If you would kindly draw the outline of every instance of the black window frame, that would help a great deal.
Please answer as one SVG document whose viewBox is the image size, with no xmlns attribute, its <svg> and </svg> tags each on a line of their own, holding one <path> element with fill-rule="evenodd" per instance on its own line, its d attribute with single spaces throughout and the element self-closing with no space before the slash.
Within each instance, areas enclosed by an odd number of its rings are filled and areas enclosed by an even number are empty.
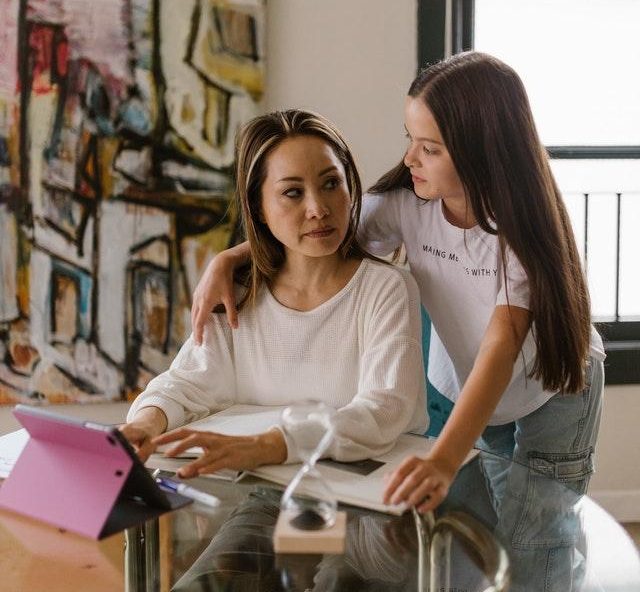
<svg viewBox="0 0 640 592">
<path fill-rule="evenodd" d="M 417 46 L 418 70 L 436 62 L 448 55 L 470 50 L 474 48 L 475 0 L 419 0 L 417 10 Z M 604 320 L 596 320 L 594 324 L 602 336 L 607 356 L 605 363 L 605 381 L 606 385 L 640 384 L 640 318 L 619 318 L 616 304 L 616 312 L 613 318 Z M 623 145 L 619 146 L 546 146 L 550 159 L 640 159 L 640 146 Z M 620 193 L 618 193 L 617 274 L 618 279 L 620 266 L 619 257 L 620 235 L 619 231 L 620 211 Z M 616 303 L 618 300 L 618 287 L 616 287 Z M 447 5 L 451 13 L 447 16 Z"/>
</svg>

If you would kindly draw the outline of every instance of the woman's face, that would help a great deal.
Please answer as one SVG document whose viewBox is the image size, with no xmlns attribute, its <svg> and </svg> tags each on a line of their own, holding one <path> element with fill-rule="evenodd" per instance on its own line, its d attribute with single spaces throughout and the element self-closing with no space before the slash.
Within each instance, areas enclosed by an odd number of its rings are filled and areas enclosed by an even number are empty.
<svg viewBox="0 0 640 592">
<path fill-rule="evenodd" d="M 419 197 L 425 199 L 448 199 L 465 198 L 464 188 L 445 145 L 435 119 L 421 97 L 407 97 L 405 101 L 405 126 L 409 143 L 404 159 L 405 165 L 410 169 L 415 193 Z"/>
<path fill-rule="evenodd" d="M 268 156 L 266 162 L 266 176 L 261 189 L 261 218 L 268 226 L 275 238 L 284 245 L 287 256 L 296 253 L 311 257 L 323 257 L 335 254 L 345 238 L 349 225 L 351 201 L 343 165 L 326 142 L 314 136 L 296 136 L 282 141 Z"/>
</svg>

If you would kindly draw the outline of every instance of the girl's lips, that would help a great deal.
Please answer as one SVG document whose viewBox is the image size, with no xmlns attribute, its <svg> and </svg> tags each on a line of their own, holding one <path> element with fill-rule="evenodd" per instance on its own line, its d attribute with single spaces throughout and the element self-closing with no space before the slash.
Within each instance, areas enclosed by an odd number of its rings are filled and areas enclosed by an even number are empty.
<svg viewBox="0 0 640 592">
<path fill-rule="evenodd" d="M 420 183 L 425 182 L 425 179 L 423 179 L 414 175 L 412 175 L 412 179 L 413 183 Z"/>
<path fill-rule="evenodd" d="M 335 230 L 334 228 L 324 228 L 309 232 L 303 235 L 312 238 L 323 238 L 328 236 L 332 234 Z"/>
</svg>

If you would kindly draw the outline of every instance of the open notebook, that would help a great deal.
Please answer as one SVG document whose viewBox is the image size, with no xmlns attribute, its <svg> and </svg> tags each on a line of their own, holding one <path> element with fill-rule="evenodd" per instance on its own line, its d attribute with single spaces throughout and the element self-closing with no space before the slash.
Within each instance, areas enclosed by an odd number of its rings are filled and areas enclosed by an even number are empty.
<svg viewBox="0 0 640 592">
<path fill-rule="evenodd" d="M 394 514 L 401 514 L 404 510 L 404 506 L 386 506 L 381 502 L 385 484 L 385 475 L 390 473 L 409 455 L 425 455 L 433 445 L 434 439 L 412 434 L 402 434 L 391 451 L 377 458 L 353 463 L 341 463 L 326 459 L 319 461 L 318 467 L 340 501 L 352 505 Z M 257 434 L 280 424 L 280 414 L 285 407 L 271 407 L 244 405 L 235 405 L 223 411 L 193 423 L 188 426 L 195 429 L 233 435 L 246 435 Z M 266 465 L 250 471 L 251 474 L 282 485 L 287 485 L 299 469 L 301 464 L 289 465 Z M 181 459 L 167 459 L 155 453 L 147 462 L 147 466 L 169 470 L 175 470 L 186 461 L 184 455 Z M 226 471 L 222 474 L 211 475 L 215 478 L 238 478 L 238 472 Z M 187 451 L 186 456 L 193 458 L 201 451 L 194 448 Z M 465 462 L 474 457 L 477 452 L 472 450 Z"/>
</svg>

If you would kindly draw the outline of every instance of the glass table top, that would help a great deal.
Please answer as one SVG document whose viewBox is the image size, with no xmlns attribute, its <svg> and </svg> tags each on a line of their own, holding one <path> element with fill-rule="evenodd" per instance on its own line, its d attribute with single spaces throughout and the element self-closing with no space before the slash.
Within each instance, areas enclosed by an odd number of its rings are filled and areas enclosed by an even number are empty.
<svg viewBox="0 0 640 592">
<path fill-rule="evenodd" d="M 568 485 L 541 474 L 529 479 L 509 495 L 505 483 L 522 469 L 513 462 L 482 452 L 460 471 L 445 501 L 435 513 L 422 516 L 410 511 L 399 517 L 342 505 L 347 514 L 346 550 L 342 555 L 275 554 L 272 540 L 282 488 L 250 476 L 237 483 L 207 478 L 195 479 L 192 484 L 219 497 L 223 503 L 215 509 L 196 503 L 98 542 L 5 511 L 0 512 L 0 591 L 124 590 L 265 591 L 293 590 L 400 591 L 404 590 L 462 592 L 491 590 L 640 591 L 640 560 L 635 546 L 624 530 L 587 496 L 578 496 Z"/>
</svg>

